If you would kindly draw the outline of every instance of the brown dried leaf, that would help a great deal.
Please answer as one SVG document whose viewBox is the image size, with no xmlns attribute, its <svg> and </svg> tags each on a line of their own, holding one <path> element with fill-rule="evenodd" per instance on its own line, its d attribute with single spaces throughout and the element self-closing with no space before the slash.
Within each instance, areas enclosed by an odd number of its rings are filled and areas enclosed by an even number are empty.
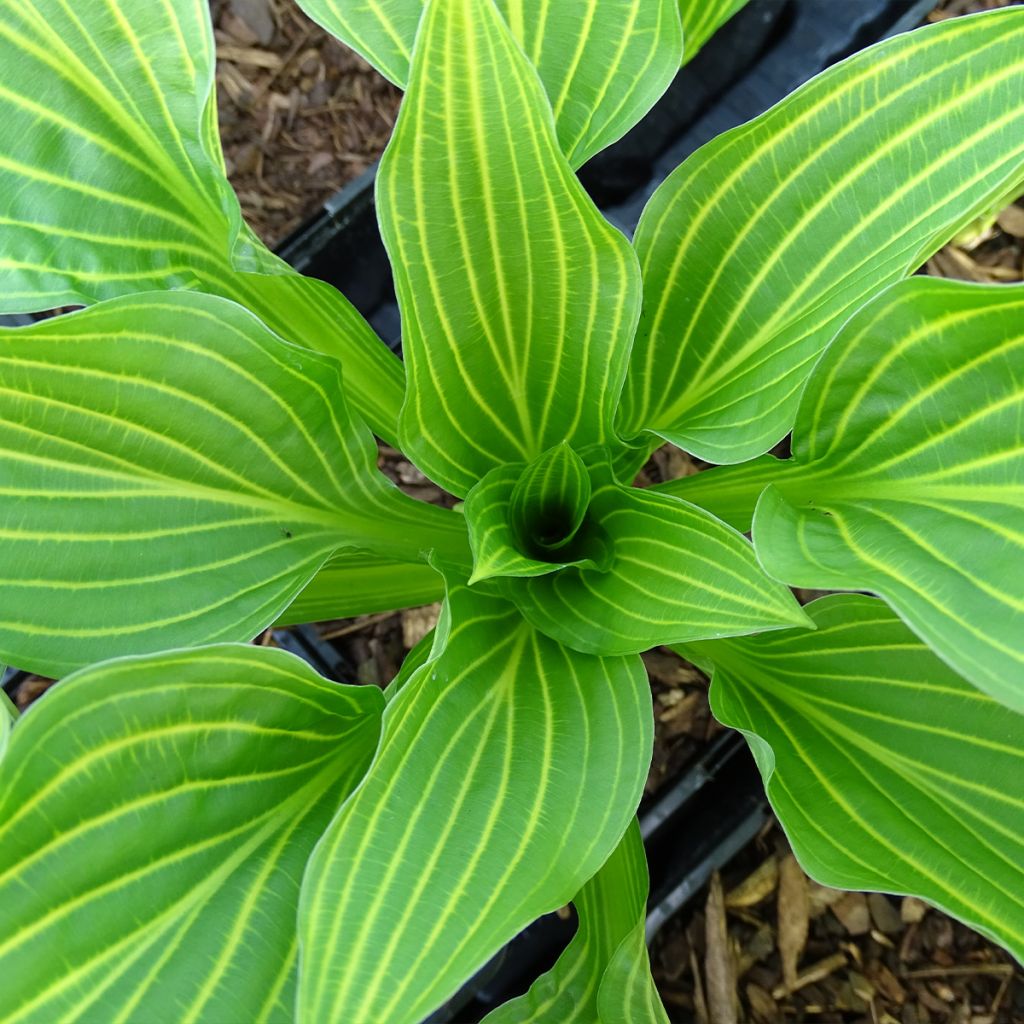
<svg viewBox="0 0 1024 1024">
<path fill-rule="evenodd" d="M 710 1024 L 738 1024 L 735 976 L 727 929 L 724 894 L 720 877 L 717 871 L 712 876 L 706 905 L 705 968 L 707 1005 Z"/>
<path fill-rule="evenodd" d="M 810 911 L 807 878 L 793 855 L 789 853 L 784 857 L 779 866 L 777 913 L 778 945 L 782 964 L 783 978 L 785 985 L 792 988 L 797 978 L 797 966 L 804 949 L 808 935 Z"/>
</svg>

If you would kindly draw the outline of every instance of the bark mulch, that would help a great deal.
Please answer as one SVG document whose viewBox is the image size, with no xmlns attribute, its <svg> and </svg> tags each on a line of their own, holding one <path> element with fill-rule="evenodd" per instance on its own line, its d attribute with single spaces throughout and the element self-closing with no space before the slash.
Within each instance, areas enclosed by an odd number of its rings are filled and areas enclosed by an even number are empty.
<svg viewBox="0 0 1024 1024">
<path fill-rule="evenodd" d="M 370 166 L 384 149 L 393 127 L 402 94 L 355 54 L 307 18 L 291 0 L 212 0 L 217 52 L 216 79 L 221 134 L 229 178 L 239 198 L 245 219 L 269 246 L 277 243 L 315 211 L 323 201 Z"/>
</svg>

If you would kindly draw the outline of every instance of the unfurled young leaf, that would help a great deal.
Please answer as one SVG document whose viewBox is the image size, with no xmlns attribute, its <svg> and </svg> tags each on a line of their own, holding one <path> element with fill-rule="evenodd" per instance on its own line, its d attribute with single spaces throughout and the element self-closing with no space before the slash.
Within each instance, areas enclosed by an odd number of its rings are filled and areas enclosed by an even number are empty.
<svg viewBox="0 0 1024 1024">
<path fill-rule="evenodd" d="M 535 917 L 567 903 L 610 855 L 636 810 L 649 762 L 653 727 L 648 686 L 638 658 L 596 658 L 571 652 L 528 627 L 511 605 L 456 586 L 449 597 L 447 634 L 434 641 L 433 655 L 403 686 L 387 709 L 380 752 L 362 784 L 335 819 L 313 857 L 304 882 L 301 915 L 303 977 L 299 997 L 299 1020 L 321 1024 L 362 1021 L 416 1022 L 447 998 L 462 980 Z"/>
<path fill-rule="evenodd" d="M 644 305 L 624 396 L 620 427 L 626 435 L 648 430 L 713 463 L 736 463 L 765 453 L 790 430 L 803 381 L 830 337 L 860 304 L 912 271 L 974 217 L 1013 195 L 1024 181 L 1024 92 L 1021 88 L 1024 16 L 1010 8 L 982 17 L 955 19 L 890 39 L 829 69 L 757 119 L 720 136 L 689 158 L 658 188 L 645 210 L 634 239 L 644 275 Z"/>
<path fill-rule="evenodd" d="M 574 168 L 620 137 L 646 113 L 666 89 L 679 65 L 684 47 L 677 0 L 574 0 L 492 0 L 514 38 L 538 72 L 552 108 L 559 144 Z M 410 81 L 410 59 L 417 30 L 426 5 L 422 0 L 298 0 L 302 9 L 358 52 L 391 81 L 404 89 Z M 716 0 L 710 6 L 718 16 Z"/>
<path fill-rule="evenodd" d="M 53 1024 L 58 1021 L 292 1022 L 297 971 L 296 918 L 300 879 L 307 858 L 331 817 L 366 768 L 378 740 L 383 699 L 374 687 L 343 687 L 323 680 L 301 661 L 281 651 L 234 645 L 114 661 L 85 670 L 62 682 L 18 722 L 0 767 L 0 970 L 4 979 L 0 1019 L 6 1024 Z"/>
<path fill-rule="evenodd" d="M 590 653 L 637 653 L 659 644 L 808 625 L 791 592 L 764 574 L 747 539 L 697 507 L 667 495 L 623 487 L 606 470 L 598 470 L 588 514 L 589 520 L 611 539 L 614 560 L 611 569 L 569 567 L 556 574 L 507 581 L 507 595 L 534 626 L 573 649 Z"/>
<path fill-rule="evenodd" d="M 836 595 L 817 600 L 807 608 L 817 630 L 702 643 L 687 648 L 691 657 L 713 666 L 712 705 L 718 719 L 747 733 L 774 807 L 804 867 L 824 885 L 915 894 L 946 910 L 1002 943 L 1019 958 L 1024 951 L 1024 719 L 964 681 L 926 648 L 881 601 L 860 595 Z"/>
</svg>

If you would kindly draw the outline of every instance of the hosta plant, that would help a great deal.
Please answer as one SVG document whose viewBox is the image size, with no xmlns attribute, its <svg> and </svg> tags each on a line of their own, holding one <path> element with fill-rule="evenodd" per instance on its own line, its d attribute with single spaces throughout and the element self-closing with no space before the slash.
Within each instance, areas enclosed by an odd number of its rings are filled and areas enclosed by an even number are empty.
<svg viewBox="0 0 1024 1024">
<path fill-rule="evenodd" d="M 712 673 L 715 714 L 748 736 L 774 806 L 805 868 L 828 885 L 916 893 L 1024 956 L 1024 287 L 984 287 L 907 276 L 946 240 L 1015 195 L 1024 181 L 1024 9 L 994 11 L 894 37 L 832 68 L 762 116 L 701 148 L 655 190 L 632 241 L 601 217 L 573 171 L 638 121 L 682 61 L 681 17 L 706 35 L 705 5 L 633 0 L 303 0 L 306 10 L 407 90 L 377 181 L 378 210 L 403 316 L 403 365 L 339 293 L 284 266 L 247 230 L 223 172 L 212 93 L 214 47 L 205 0 L 0 0 L 0 306 L 7 312 L 85 306 L 0 335 L 0 656 L 62 681 L 0 739 L 0 1021 L 399 1024 L 423 1019 L 531 919 L 574 901 L 580 929 L 555 967 L 490 1021 L 661 1022 L 644 946 L 645 867 L 635 816 L 652 748 L 651 699 L 639 652 L 669 643 Z M 384 690 L 328 682 L 289 654 L 247 643 L 266 627 L 420 604 L 443 598 L 441 622 Z M 394 445 L 459 502 L 451 511 L 409 499 L 378 471 L 374 434 Z M 654 447 L 669 442 L 720 468 L 644 490 L 630 484 Z M 789 586 L 843 591 L 800 606 Z M 766 454 L 791 433 L 791 456 Z"/>
</svg>

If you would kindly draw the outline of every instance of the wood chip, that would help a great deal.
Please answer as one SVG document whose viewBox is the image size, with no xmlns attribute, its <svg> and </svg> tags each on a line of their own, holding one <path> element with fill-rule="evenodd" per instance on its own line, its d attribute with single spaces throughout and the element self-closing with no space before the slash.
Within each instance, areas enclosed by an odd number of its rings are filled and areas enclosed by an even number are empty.
<svg viewBox="0 0 1024 1024">
<path fill-rule="evenodd" d="M 900 910 L 900 917 L 903 922 L 909 924 L 914 924 L 920 922 L 924 917 L 928 909 L 928 905 L 921 900 L 911 896 L 907 896 L 902 899 Z"/>
<path fill-rule="evenodd" d="M 237 19 L 244 23 L 255 38 L 264 46 L 268 46 L 274 38 L 276 26 L 269 0 L 231 0 L 231 8 L 230 13 Z"/>
<path fill-rule="evenodd" d="M 425 637 L 429 631 L 436 626 L 441 608 L 439 603 L 421 607 L 408 609 L 401 611 L 403 643 L 407 649 L 411 649 Z"/>
<path fill-rule="evenodd" d="M 1024 206 L 1013 204 L 1003 209 L 997 217 L 997 223 L 1002 230 L 1013 237 L 1024 239 Z"/>
<path fill-rule="evenodd" d="M 867 895 L 868 908 L 875 926 L 881 933 L 888 935 L 897 934 L 903 930 L 903 922 L 899 913 L 887 895 L 875 892 Z"/>
<path fill-rule="evenodd" d="M 720 877 L 717 870 L 712 877 L 705 909 L 705 969 L 707 1010 L 711 1024 L 738 1024 L 735 976 L 728 936 L 724 894 Z"/>
<path fill-rule="evenodd" d="M 752 907 L 766 899 L 775 891 L 779 876 L 779 867 L 778 858 L 773 854 L 765 860 L 750 874 L 726 895 L 726 907 L 730 909 Z"/>
<path fill-rule="evenodd" d="M 231 45 L 219 45 L 216 50 L 217 59 L 240 65 L 249 65 L 274 70 L 280 69 L 282 62 L 281 57 L 277 54 L 252 47 L 243 47 Z"/>
<path fill-rule="evenodd" d="M 768 991 L 755 983 L 751 982 L 746 985 L 745 990 L 750 1008 L 755 1020 L 760 1024 L 770 1024 L 775 1021 L 781 1019 L 781 1013 L 776 1002 Z"/>
<path fill-rule="evenodd" d="M 806 943 L 809 925 L 809 902 L 807 878 L 793 855 L 789 853 L 784 857 L 779 866 L 777 913 L 778 946 L 781 959 L 784 985 L 791 988 L 795 985 L 797 977 L 797 967 Z"/>
<path fill-rule="evenodd" d="M 866 898 L 863 893 L 851 892 L 846 894 L 831 907 L 832 912 L 850 935 L 857 936 L 867 934 L 871 927 L 871 917 Z"/>
<path fill-rule="evenodd" d="M 798 977 L 792 986 L 782 985 L 776 987 L 772 992 L 773 998 L 780 999 L 806 986 L 822 980 L 838 969 L 844 967 L 847 963 L 845 953 L 836 953 L 814 964 Z"/>
</svg>

